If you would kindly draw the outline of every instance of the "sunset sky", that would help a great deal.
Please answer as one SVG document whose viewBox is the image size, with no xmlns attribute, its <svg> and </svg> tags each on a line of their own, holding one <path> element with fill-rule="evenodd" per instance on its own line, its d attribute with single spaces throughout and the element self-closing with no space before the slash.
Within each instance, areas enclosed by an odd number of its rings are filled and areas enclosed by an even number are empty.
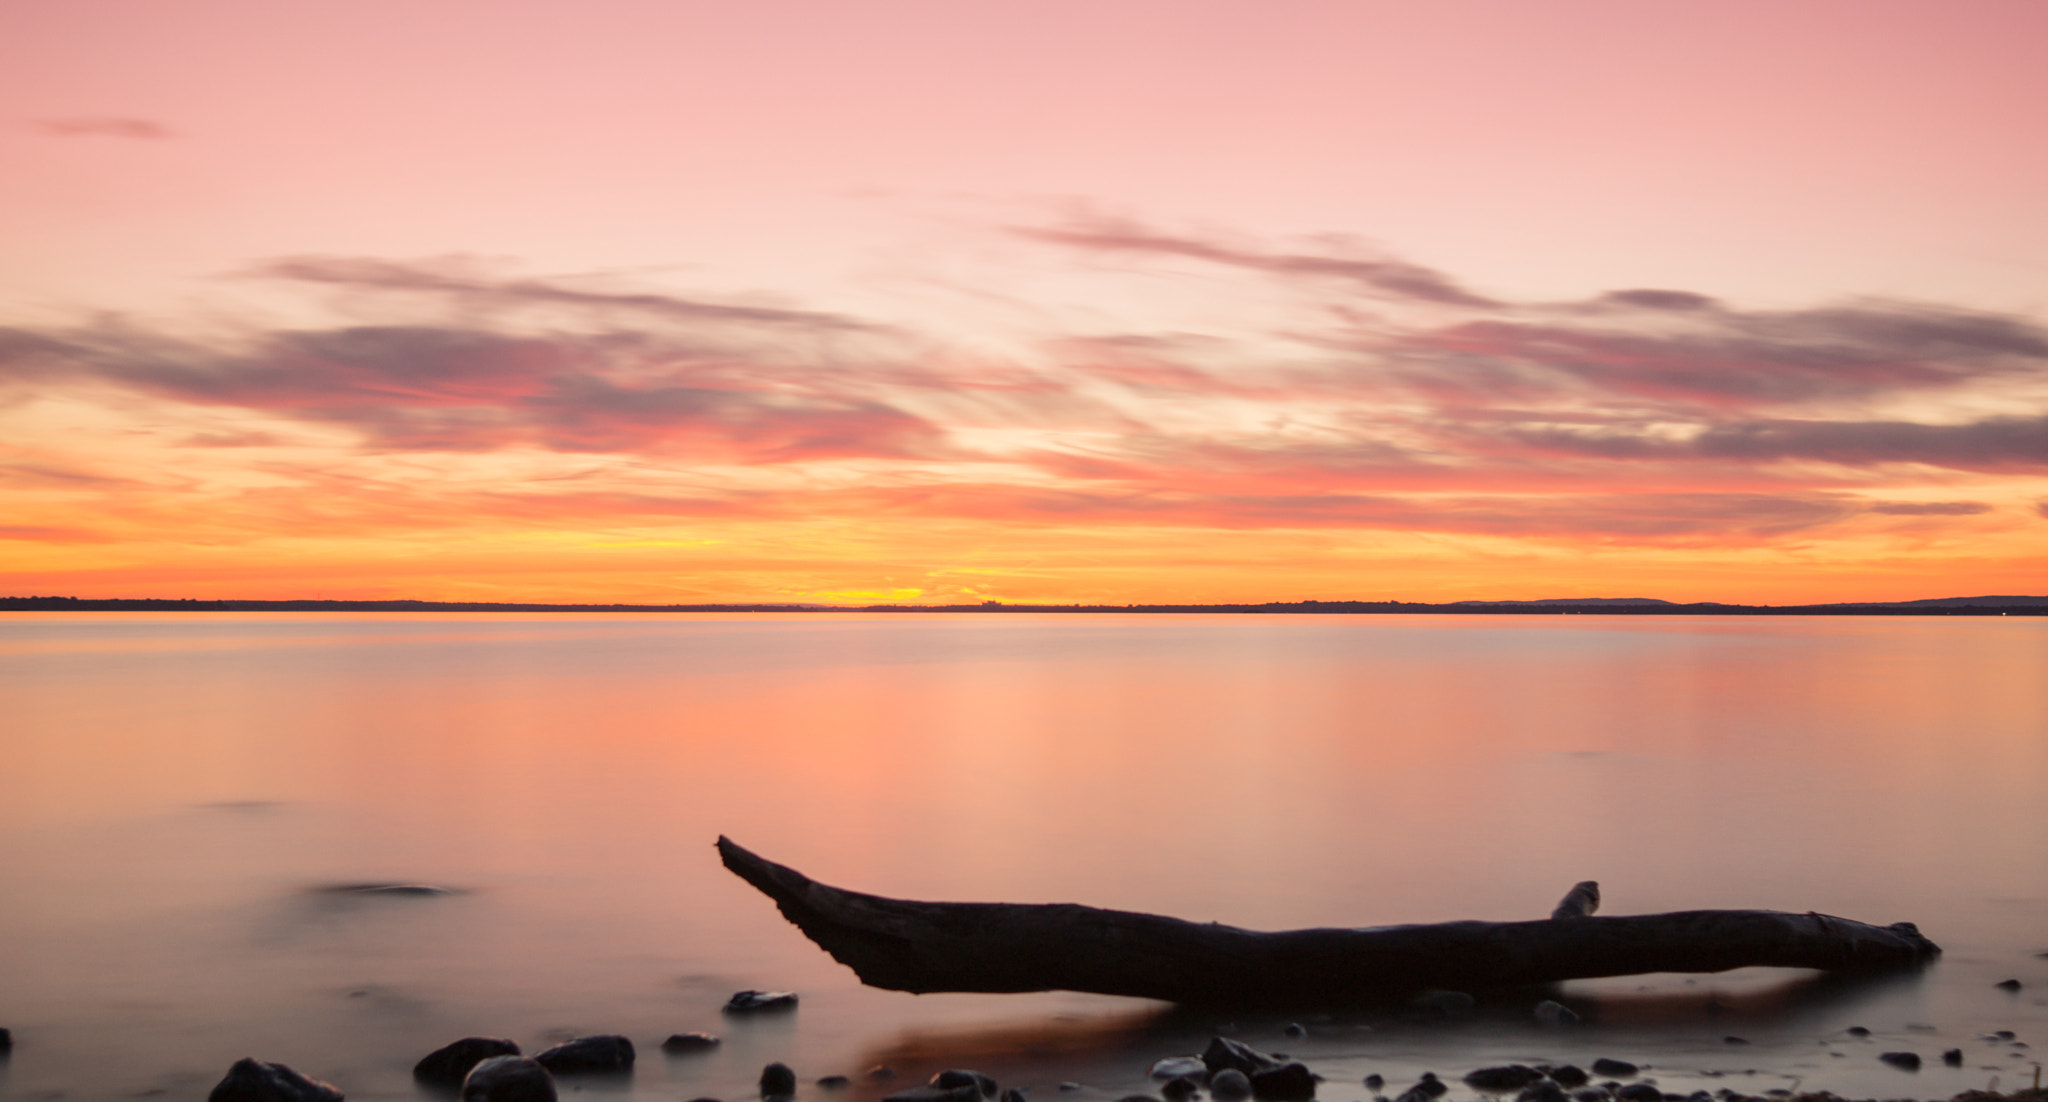
<svg viewBox="0 0 2048 1102">
<path fill-rule="evenodd" d="M 1086 602 L 1623 597 L 1786 603 L 2048 591 L 2048 3 L 1510 2 L 414 0 L 0 0 L 0 594 L 550 601 Z"/>
</svg>

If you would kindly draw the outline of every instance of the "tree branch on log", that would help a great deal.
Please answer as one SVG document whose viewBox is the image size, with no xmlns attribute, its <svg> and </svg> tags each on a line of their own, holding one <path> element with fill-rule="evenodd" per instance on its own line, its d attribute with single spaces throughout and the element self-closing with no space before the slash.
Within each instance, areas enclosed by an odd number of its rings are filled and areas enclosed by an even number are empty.
<svg viewBox="0 0 2048 1102">
<path fill-rule="evenodd" d="M 725 867 L 773 899 L 784 916 L 868 985 L 916 993 L 1066 990 L 1194 1003 L 1341 1004 L 1428 988 L 1471 990 L 1650 972 L 1715 972 L 1756 965 L 1862 972 L 1913 968 L 1941 951 L 1909 922 L 1882 927 L 1824 915 L 1747 910 L 1710 910 L 1595 918 L 1599 888 L 1591 881 L 1576 885 L 1547 920 L 1516 922 L 1459 921 L 1425 925 L 1265 932 L 1071 904 L 915 902 L 835 889 L 757 855 L 720 836 L 717 845 Z"/>
</svg>

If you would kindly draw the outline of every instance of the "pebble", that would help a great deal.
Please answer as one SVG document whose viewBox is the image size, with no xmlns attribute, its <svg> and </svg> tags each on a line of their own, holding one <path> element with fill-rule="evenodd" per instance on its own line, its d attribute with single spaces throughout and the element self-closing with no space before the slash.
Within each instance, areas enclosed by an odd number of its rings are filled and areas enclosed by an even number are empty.
<svg viewBox="0 0 2048 1102">
<path fill-rule="evenodd" d="M 1463 1082 L 1474 1089 L 1486 1093 L 1498 1094 L 1521 1089 L 1543 1078 L 1543 1073 L 1532 1067 L 1516 1064 L 1480 1068 L 1464 1076 Z"/>
<path fill-rule="evenodd" d="M 1249 1077 L 1253 1097 L 1268 1102 L 1306 1102 L 1315 1096 L 1316 1080 L 1305 1065 L 1295 1062 L 1253 1073 Z"/>
<path fill-rule="evenodd" d="M 929 1082 L 929 1086 L 946 1089 L 955 1089 L 963 1087 L 973 1087 L 983 1098 L 995 1098 L 999 1092 L 999 1084 L 991 1077 L 977 1071 L 966 1069 L 948 1069 L 935 1074 Z"/>
<path fill-rule="evenodd" d="M 1553 1000 L 1544 1000 L 1536 1005 L 1533 1012 L 1536 1019 L 1546 1025 L 1555 1026 L 1573 1025 L 1580 1023 L 1580 1016 L 1569 1008 Z"/>
<path fill-rule="evenodd" d="M 1851 1036 L 1860 1037 L 1866 1037 L 1870 1036 L 1871 1032 L 1868 1028 L 1859 1026 L 1852 1026 L 1847 1029 L 1846 1033 Z"/>
<path fill-rule="evenodd" d="M 1252 1090 L 1249 1078 L 1243 1071 L 1233 1067 L 1226 1067 L 1215 1072 L 1210 1079 L 1209 1088 L 1213 1097 L 1221 1102 L 1233 1102 L 1250 1097 Z"/>
<path fill-rule="evenodd" d="M 2011 992 L 2017 992 L 2023 989 L 2023 984 L 2015 978 L 2002 981 L 1994 985 L 1999 989 Z"/>
<path fill-rule="evenodd" d="M 1951 1067 L 1959 1067 L 1963 1066 L 1964 1054 L 1960 1048 L 1945 1050 L 1942 1057 L 1944 1064 Z"/>
<path fill-rule="evenodd" d="M 702 1051 L 721 1045 L 720 1037 L 701 1032 L 671 1034 L 660 1046 L 665 1053 L 676 1054 Z"/>
<path fill-rule="evenodd" d="M 330 1084 L 311 1079 L 285 1065 L 244 1058 L 232 1065 L 226 1076 L 208 1095 L 208 1102 L 343 1102 L 343 1093 Z"/>
<path fill-rule="evenodd" d="M 1574 1088 L 1586 1085 L 1590 1078 L 1584 1070 L 1572 1065 L 1563 1065 L 1545 1069 L 1550 1078 L 1561 1086 L 1567 1088 Z"/>
<path fill-rule="evenodd" d="M 851 1086 L 852 1081 L 849 1076 L 835 1074 L 822 1077 L 816 1080 L 816 1085 L 823 1089 L 830 1090 L 842 1090 Z"/>
<path fill-rule="evenodd" d="M 1548 1079 L 1541 1079 L 1521 1090 L 1516 1096 L 1516 1102 L 1566 1102 L 1566 1097 L 1562 1088 L 1556 1083 Z"/>
<path fill-rule="evenodd" d="M 1078 1082 L 1064 1081 L 1057 1086 L 1059 1090 L 1065 1092 L 1077 1092 L 1082 1089 L 1082 1085 Z"/>
<path fill-rule="evenodd" d="M 893 1068 L 886 1065 L 875 1065 L 864 1073 L 867 1078 L 873 1081 L 883 1081 L 893 1078 L 896 1074 Z"/>
<path fill-rule="evenodd" d="M 1880 1054 L 1879 1059 L 1888 1065 L 1904 1070 L 1918 1071 L 1921 1066 L 1921 1059 L 1917 1053 L 1909 1052 L 1887 1052 Z"/>
<path fill-rule="evenodd" d="M 1306 1037 L 1307 1033 L 1306 1027 L 1299 1023 L 1290 1023 L 1285 1026 L 1283 1032 L 1287 1037 L 1297 1039 Z"/>
<path fill-rule="evenodd" d="M 790 992 L 762 991 L 749 989 L 734 993 L 722 1009 L 727 1014 L 744 1014 L 764 1012 L 793 1010 L 798 1005 L 798 996 Z"/>
<path fill-rule="evenodd" d="M 1364 1076 L 1363 1085 L 1368 1089 L 1377 1092 L 1384 1086 L 1385 1081 L 1382 1075 L 1375 1073 Z"/>
<path fill-rule="evenodd" d="M 1615 1095 L 1619 1102 L 1663 1102 L 1663 1093 L 1652 1084 L 1637 1082 L 1624 1087 Z"/>
<path fill-rule="evenodd" d="M 796 1094 L 797 1081 L 795 1073 L 789 1066 L 779 1062 L 771 1062 L 764 1067 L 758 1081 L 759 1093 L 763 1099 L 786 1098 Z"/>
<path fill-rule="evenodd" d="M 1632 1077 L 1638 1073 L 1638 1066 L 1628 1062 L 1603 1057 L 1595 1060 L 1591 1066 L 1591 1070 L 1595 1074 L 1612 1078 L 1623 1078 Z"/>
<path fill-rule="evenodd" d="M 1611 1096 L 1607 1091 L 1601 1088 L 1589 1086 L 1573 1091 L 1571 1096 L 1574 1102 L 1608 1102 Z"/>
<path fill-rule="evenodd" d="M 557 1094 L 552 1075 L 537 1059 L 508 1055 L 486 1058 L 473 1067 L 462 1083 L 461 1096 L 462 1102 L 555 1102 Z"/>
<path fill-rule="evenodd" d="M 951 1087 L 941 1087 L 929 1085 L 908 1088 L 886 1096 L 883 1102 L 981 1102 L 982 1095 L 977 1085 L 968 1083 Z"/>
<path fill-rule="evenodd" d="M 11 1031 L 6 1028 L 0 1028 L 0 1053 L 10 1052 L 13 1046 L 13 1041 Z"/>
<path fill-rule="evenodd" d="M 1207 1065 L 1201 1057 L 1191 1056 L 1166 1057 L 1152 1064 L 1149 1074 L 1152 1078 L 1169 1079 L 1190 1075 L 1205 1076 L 1209 1070 Z"/>
<path fill-rule="evenodd" d="M 517 1044 L 507 1039 L 475 1037 L 467 1037 L 452 1043 L 425 1056 L 415 1064 L 412 1074 L 416 1081 L 448 1087 L 458 1087 L 473 1068 L 484 1059 L 497 1056 L 517 1056 L 521 1054 Z"/>
<path fill-rule="evenodd" d="M 636 1053 L 630 1039 L 620 1035 L 592 1035 L 561 1043 L 537 1054 L 532 1058 L 552 1074 L 584 1072 L 612 1072 L 629 1070 L 634 1064 Z"/>
</svg>

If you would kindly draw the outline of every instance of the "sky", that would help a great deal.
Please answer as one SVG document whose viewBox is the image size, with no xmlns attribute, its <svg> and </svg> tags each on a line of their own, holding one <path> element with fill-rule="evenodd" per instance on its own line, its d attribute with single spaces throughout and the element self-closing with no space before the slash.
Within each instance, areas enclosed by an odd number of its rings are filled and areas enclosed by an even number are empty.
<svg viewBox="0 0 2048 1102">
<path fill-rule="evenodd" d="M 2033 0 L 1659 3 L 818 0 L 403 0 L 0 0 L 0 592 L 22 595 L 471 600 L 1084 603 L 1606 597 L 1782 603 L 2048 592 L 2048 5 Z"/>
</svg>

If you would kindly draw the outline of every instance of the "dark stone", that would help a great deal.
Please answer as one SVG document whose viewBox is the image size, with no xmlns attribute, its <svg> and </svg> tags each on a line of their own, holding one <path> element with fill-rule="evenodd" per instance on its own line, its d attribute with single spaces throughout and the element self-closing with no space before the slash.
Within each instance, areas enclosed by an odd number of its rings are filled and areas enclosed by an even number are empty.
<svg viewBox="0 0 2048 1102">
<path fill-rule="evenodd" d="M 1567 1088 L 1574 1088 L 1586 1085 L 1590 1078 L 1586 1071 L 1572 1065 L 1564 1065 L 1546 1069 L 1550 1078 L 1561 1086 Z"/>
<path fill-rule="evenodd" d="M 866 1077 L 873 1081 L 884 1081 L 894 1078 L 896 1073 L 894 1069 L 885 1065 L 876 1065 L 865 1072 Z"/>
<path fill-rule="evenodd" d="M 673 1054 L 679 1054 L 703 1051 L 721 1045 L 720 1037 L 701 1032 L 671 1034 L 661 1045 L 662 1052 Z"/>
<path fill-rule="evenodd" d="M 1256 1072 L 1249 1076 L 1254 1098 L 1267 1102 L 1306 1102 L 1315 1096 L 1316 1079 L 1305 1065 L 1296 1062 Z"/>
<path fill-rule="evenodd" d="M 1385 1083 L 1384 1077 L 1380 1074 L 1374 1073 L 1366 1076 L 1363 1081 L 1363 1085 L 1368 1089 L 1376 1092 L 1382 1089 Z"/>
<path fill-rule="evenodd" d="M 10 1030 L 6 1028 L 0 1028 L 0 1053 L 10 1052 L 13 1046 L 13 1041 Z"/>
<path fill-rule="evenodd" d="M 887 1095 L 884 1102 L 981 1102 L 982 1097 L 977 1085 L 970 1083 L 953 1087 L 922 1086 L 909 1088 Z"/>
<path fill-rule="evenodd" d="M 1449 1088 L 1432 1072 L 1424 1072 L 1420 1080 L 1396 1098 L 1395 1102 L 1429 1102 L 1447 1093 Z"/>
<path fill-rule="evenodd" d="M 1201 1088 L 1201 1082 L 1193 1076 L 1179 1076 L 1164 1082 L 1159 1091 L 1168 1102 L 1185 1102 L 1199 1093 Z"/>
<path fill-rule="evenodd" d="M 931 1086 L 949 1089 L 965 1086 L 974 1086 L 983 1098 L 995 1098 L 999 1092 L 999 1085 L 996 1080 L 980 1072 L 967 1069 L 949 1069 L 935 1074 L 929 1082 Z"/>
<path fill-rule="evenodd" d="M 1498 1094 L 1519 1090 L 1543 1078 L 1543 1073 L 1532 1067 L 1517 1064 L 1480 1068 L 1464 1076 L 1463 1081 L 1472 1088 L 1485 1093 Z"/>
<path fill-rule="evenodd" d="M 1880 1054 L 1879 1059 L 1886 1064 L 1902 1070 L 1917 1071 L 1921 1066 L 1921 1059 L 1917 1053 L 1909 1052 L 1888 1052 Z"/>
<path fill-rule="evenodd" d="M 1868 1028 L 1859 1026 L 1848 1027 L 1846 1031 L 1847 1035 L 1858 1037 L 1869 1037 L 1871 1032 Z"/>
<path fill-rule="evenodd" d="M 555 1102 L 557 1094 L 553 1078 L 546 1068 L 535 1059 L 508 1055 L 489 1057 L 473 1067 L 461 1085 L 462 1102 Z"/>
<path fill-rule="evenodd" d="M 1538 1021 L 1551 1026 L 1565 1026 L 1578 1024 L 1581 1020 L 1579 1015 L 1568 1007 L 1553 1000 L 1544 1000 L 1536 1005 L 1533 1012 Z"/>
<path fill-rule="evenodd" d="M 1576 1102 L 1609 1102 L 1612 1096 L 1608 1091 L 1600 1087 L 1588 1086 L 1572 1091 L 1571 1098 Z"/>
<path fill-rule="evenodd" d="M 764 1067 L 758 1080 L 759 1094 L 764 1098 L 788 1098 L 796 1093 L 797 1080 L 793 1069 L 780 1062 L 772 1062 Z"/>
<path fill-rule="evenodd" d="M 1139 1093 L 1124 1096 L 1117 1101 L 1120 1102 L 1161 1102 L 1161 1100 L 1151 1095 Z"/>
<path fill-rule="evenodd" d="M 458 1087 L 476 1064 L 487 1058 L 505 1055 L 520 1056 L 520 1048 L 511 1040 L 496 1038 L 468 1037 L 454 1042 L 423 1057 L 412 1069 L 415 1080 L 433 1085 Z"/>
<path fill-rule="evenodd" d="M 1067 1081 L 1063 1081 L 1059 1084 L 1057 1089 L 1063 1092 L 1077 1092 L 1083 1089 L 1081 1084 L 1077 1082 Z"/>
<path fill-rule="evenodd" d="M 1999 989 L 2010 992 L 2017 992 L 2023 989 L 2023 985 L 2018 979 L 2008 979 L 1993 985 Z"/>
<path fill-rule="evenodd" d="M 1624 1061 L 1603 1057 L 1595 1060 L 1590 1068 L 1594 1074 L 1612 1078 L 1625 1078 L 1632 1077 L 1638 1073 L 1637 1065 Z"/>
<path fill-rule="evenodd" d="M 1732 1036 L 1724 1036 L 1723 1040 L 1724 1044 L 1733 1045 L 1747 1045 L 1752 1043 L 1744 1037 Z"/>
<path fill-rule="evenodd" d="M 1715 1102 L 1714 1096 L 1710 1092 L 1703 1090 L 1697 1090 L 1686 1096 L 1686 1102 Z"/>
<path fill-rule="evenodd" d="M 1516 1096 L 1516 1102 L 1566 1102 L 1566 1096 L 1562 1087 L 1548 1079 L 1542 1079 L 1522 1089 Z"/>
<path fill-rule="evenodd" d="M 1944 1051 L 1942 1057 L 1944 1064 L 1951 1067 L 1962 1067 L 1964 1060 L 1963 1051 L 1959 1048 Z"/>
<path fill-rule="evenodd" d="M 1236 1068 L 1226 1067 L 1212 1075 L 1209 1085 L 1212 1096 L 1220 1102 L 1236 1102 L 1251 1096 L 1252 1088 L 1248 1076 L 1242 1071 Z"/>
<path fill-rule="evenodd" d="M 613 1072 L 631 1070 L 636 1056 L 631 1040 L 621 1035 L 592 1035 L 561 1043 L 537 1054 L 532 1058 L 553 1074 L 588 1072 Z"/>
<path fill-rule="evenodd" d="M 209 1102 L 341 1102 L 344 1093 L 329 1084 L 309 1078 L 284 1065 L 244 1058 L 235 1063 L 222 1081 L 213 1088 L 208 1097 Z"/>
<path fill-rule="evenodd" d="M 1282 1065 L 1280 1061 L 1245 1044 L 1216 1035 L 1211 1041 L 1200 1057 L 1212 1075 L 1226 1068 L 1238 1070 L 1248 1077 L 1256 1072 L 1273 1069 Z"/>
<path fill-rule="evenodd" d="M 830 1090 L 842 1090 L 851 1086 L 852 1082 L 849 1076 L 835 1074 L 822 1077 L 816 1080 L 816 1085 L 823 1089 Z"/>
<path fill-rule="evenodd" d="M 1999 1041 L 2012 1041 L 2016 1039 L 2016 1032 L 2009 1030 L 1998 1030 L 1991 1035 Z"/>
<path fill-rule="evenodd" d="M 1298 1039 L 1306 1037 L 1307 1033 L 1306 1027 L 1299 1023 L 1289 1023 L 1283 1030 L 1286 1037 Z"/>
<path fill-rule="evenodd" d="M 1150 1069 L 1149 1074 L 1154 1079 L 1170 1079 L 1186 1076 L 1195 1076 L 1206 1078 L 1209 1072 L 1205 1062 L 1199 1057 L 1180 1056 L 1163 1058 L 1155 1062 Z"/>
<path fill-rule="evenodd" d="M 1663 1102 L 1663 1092 L 1651 1084 L 1638 1082 L 1625 1086 L 1616 1093 L 1617 1102 Z"/>
<path fill-rule="evenodd" d="M 1027 1096 L 1024 1090 L 1019 1088 L 1011 1088 L 1003 1091 L 998 1102 L 1027 1102 Z"/>
<path fill-rule="evenodd" d="M 799 1000 L 795 993 L 751 990 L 735 992 L 723 1007 L 723 1012 L 730 1014 L 743 1014 L 794 1010 Z"/>
</svg>

